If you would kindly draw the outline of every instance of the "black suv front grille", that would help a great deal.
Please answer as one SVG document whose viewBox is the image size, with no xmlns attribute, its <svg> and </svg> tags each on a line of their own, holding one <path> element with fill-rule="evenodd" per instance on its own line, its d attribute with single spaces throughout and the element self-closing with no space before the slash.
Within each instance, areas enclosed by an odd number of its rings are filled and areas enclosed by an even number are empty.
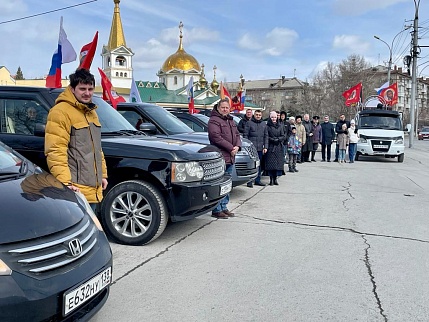
<svg viewBox="0 0 429 322">
<path fill-rule="evenodd" d="M 223 158 L 222 157 L 215 160 L 201 162 L 200 165 L 203 167 L 204 171 L 204 175 L 203 180 L 205 181 L 209 181 L 214 180 L 223 176 L 225 172 L 225 163 Z"/>
<path fill-rule="evenodd" d="M 72 265 L 77 265 L 86 259 L 96 249 L 97 241 L 98 231 L 89 216 L 85 216 L 79 223 L 68 229 L 50 236 L 27 241 L 0 246 L 0 252 L 1 256 L 12 269 L 23 274 L 43 279 L 53 275 L 61 274 L 65 270 L 69 270 Z"/>
</svg>

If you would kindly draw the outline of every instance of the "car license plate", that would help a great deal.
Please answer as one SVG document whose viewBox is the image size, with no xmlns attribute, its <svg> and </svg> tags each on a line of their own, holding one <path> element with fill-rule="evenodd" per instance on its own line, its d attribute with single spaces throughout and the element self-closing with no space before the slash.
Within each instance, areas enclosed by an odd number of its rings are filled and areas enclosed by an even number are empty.
<svg viewBox="0 0 429 322">
<path fill-rule="evenodd" d="M 68 314 L 82 305 L 97 294 L 103 289 L 111 283 L 111 266 L 105 270 L 91 279 L 87 282 L 66 293 L 64 296 L 64 315 Z"/>
<path fill-rule="evenodd" d="M 221 196 L 226 194 L 230 192 L 232 188 L 232 181 L 230 180 L 229 182 L 225 184 L 220 186 L 220 194 Z"/>
<path fill-rule="evenodd" d="M 387 149 L 388 147 L 388 145 L 374 145 L 374 148 Z"/>
</svg>

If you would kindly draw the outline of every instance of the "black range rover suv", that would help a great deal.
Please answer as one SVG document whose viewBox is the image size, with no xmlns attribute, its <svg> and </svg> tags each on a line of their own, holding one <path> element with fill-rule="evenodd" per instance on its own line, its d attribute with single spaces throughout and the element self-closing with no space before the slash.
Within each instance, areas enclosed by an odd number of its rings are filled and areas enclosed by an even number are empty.
<svg viewBox="0 0 429 322">
<path fill-rule="evenodd" d="M 224 173 L 225 164 L 221 153 L 214 147 L 191 142 L 150 137 L 137 130 L 113 108 L 99 97 L 94 96 L 93 101 L 98 107 L 97 111 L 102 127 L 102 146 L 108 169 L 108 184 L 102 204 L 97 211 L 105 230 L 114 240 L 124 244 L 139 245 L 147 243 L 157 238 L 165 229 L 168 219 L 179 221 L 193 218 L 212 210 L 221 198 L 232 189 L 232 178 Z M 44 128 L 48 112 L 62 90 L 32 87 L 0 86 L 0 140 L 7 144 L 33 162 L 47 170 L 46 160 L 44 154 Z M 30 105 L 36 110 L 36 116 L 32 116 L 32 122 L 28 122 L 23 110 Z"/>
</svg>

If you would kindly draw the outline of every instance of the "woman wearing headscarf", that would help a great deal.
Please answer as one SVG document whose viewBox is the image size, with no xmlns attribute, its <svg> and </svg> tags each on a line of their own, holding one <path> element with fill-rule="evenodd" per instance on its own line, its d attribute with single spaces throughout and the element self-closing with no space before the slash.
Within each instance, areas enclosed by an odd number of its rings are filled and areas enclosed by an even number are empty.
<svg viewBox="0 0 429 322">
<path fill-rule="evenodd" d="M 278 122 L 277 115 L 276 111 L 272 111 L 268 120 L 267 125 L 265 129 L 266 133 L 266 139 L 265 146 L 268 146 L 265 163 L 265 169 L 267 173 L 270 177 L 270 185 L 278 185 L 277 178 L 284 174 L 284 164 L 283 143 L 285 142 L 286 136 L 283 125 Z"/>
</svg>

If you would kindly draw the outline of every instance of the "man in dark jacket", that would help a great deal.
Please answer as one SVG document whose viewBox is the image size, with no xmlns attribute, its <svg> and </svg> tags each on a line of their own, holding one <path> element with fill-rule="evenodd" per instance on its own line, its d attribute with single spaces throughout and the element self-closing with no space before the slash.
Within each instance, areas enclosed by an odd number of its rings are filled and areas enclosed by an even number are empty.
<svg viewBox="0 0 429 322">
<path fill-rule="evenodd" d="M 310 120 L 309 114 L 304 114 L 304 117 L 302 123 L 305 129 L 306 133 L 306 140 L 302 148 L 302 151 L 301 162 L 312 162 L 309 160 L 310 154 L 311 150 L 312 151 L 313 144 L 312 135 L 313 137 L 312 128 L 312 124 Z"/>
<path fill-rule="evenodd" d="M 337 122 L 335 127 L 335 131 L 337 135 L 343 133 L 348 134 L 348 130 L 344 131 L 342 129 L 343 124 L 347 124 L 347 130 L 350 126 L 350 124 L 349 122 L 345 120 L 345 115 L 341 113 L 340 118 Z M 335 152 L 335 158 L 334 162 L 337 162 L 338 160 L 339 150 L 339 146 L 337 142 Z"/>
<path fill-rule="evenodd" d="M 267 133 L 265 131 L 266 123 L 262 121 L 262 111 L 256 110 L 251 120 L 246 123 L 245 127 L 244 134 L 243 133 L 244 138 L 249 139 L 254 145 L 257 151 L 259 156 L 259 160 L 262 160 L 263 156 L 267 150 L 264 144 L 267 138 L 266 137 Z M 258 175 L 255 180 L 255 185 L 261 186 L 265 186 L 265 184 L 261 182 L 261 163 L 258 170 Z M 253 187 L 253 182 L 251 181 L 246 185 L 249 187 Z"/>
<path fill-rule="evenodd" d="M 241 139 L 235 123 L 230 113 L 230 103 L 228 98 L 220 100 L 218 104 L 213 109 L 208 125 L 208 136 L 211 144 L 220 149 L 225 160 L 227 173 L 231 174 L 232 170 L 232 166 L 235 160 L 235 156 L 241 148 Z M 229 200 L 229 192 L 219 203 L 212 213 L 212 217 L 226 219 L 235 215 L 227 209 L 227 207 Z"/>
<path fill-rule="evenodd" d="M 247 109 L 246 112 L 245 116 L 239 121 L 238 126 L 238 130 L 240 134 L 244 134 L 245 128 L 246 123 L 251 120 L 252 116 L 252 109 Z"/>
<path fill-rule="evenodd" d="M 325 161 L 330 162 L 331 156 L 331 145 L 335 136 L 335 130 L 333 125 L 329 120 L 329 116 L 325 114 L 323 123 L 321 124 L 322 132 L 322 139 L 321 143 L 322 149 L 322 161 Z"/>
</svg>

